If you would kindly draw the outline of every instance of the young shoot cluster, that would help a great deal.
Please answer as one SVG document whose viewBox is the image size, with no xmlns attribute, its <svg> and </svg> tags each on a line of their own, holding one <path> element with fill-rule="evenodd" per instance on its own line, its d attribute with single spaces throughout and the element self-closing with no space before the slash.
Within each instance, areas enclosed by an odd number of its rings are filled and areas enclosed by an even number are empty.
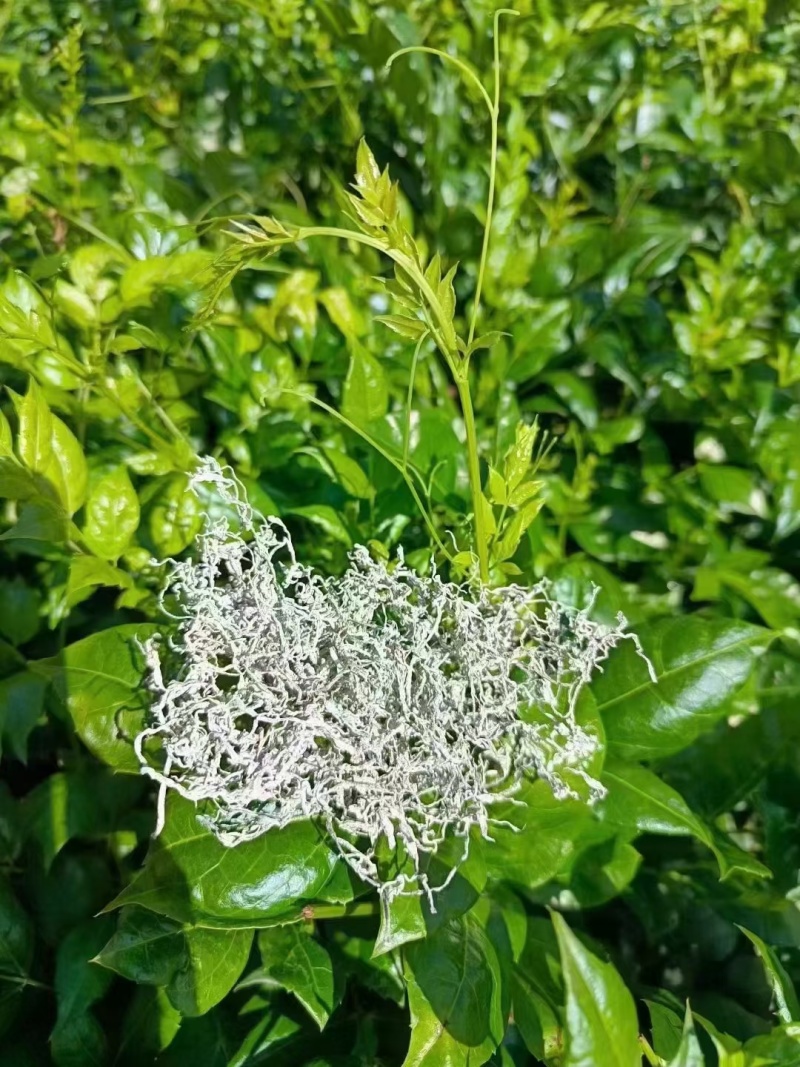
<svg viewBox="0 0 800 1067">
<path fill-rule="evenodd" d="M 194 490 L 213 494 L 237 520 L 235 533 L 227 516 L 208 521 L 199 539 L 197 559 L 171 563 L 162 603 L 178 606 L 176 635 L 146 644 L 152 702 L 149 722 L 135 742 L 143 772 L 160 783 L 160 811 L 168 788 L 203 806 L 201 819 L 225 845 L 233 846 L 300 819 L 317 820 L 357 875 L 386 894 L 433 893 L 442 887 L 424 872 L 446 838 L 460 839 L 466 857 L 471 831 L 490 836 L 492 804 L 512 798 L 523 776 L 545 779 L 556 797 L 601 795 L 602 788 L 588 770 L 598 744 L 594 735 L 580 726 L 576 713 L 580 691 L 617 642 L 631 634 L 592 621 L 587 612 L 563 607 L 553 600 L 547 583 L 498 589 L 445 582 L 437 573 L 422 578 L 399 559 L 391 566 L 374 560 L 364 547 L 355 547 L 342 577 L 323 577 L 296 560 L 289 532 L 279 520 L 256 517 L 230 473 L 206 458 L 193 477 Z M 155 737 L 161 754 L 151 757 Z"/>
</svg>

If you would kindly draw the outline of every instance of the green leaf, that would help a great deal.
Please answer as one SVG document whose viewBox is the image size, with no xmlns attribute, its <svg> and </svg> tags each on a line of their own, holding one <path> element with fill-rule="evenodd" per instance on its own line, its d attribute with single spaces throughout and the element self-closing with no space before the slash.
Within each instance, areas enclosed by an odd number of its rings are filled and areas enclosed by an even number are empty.
<svg viewBox="0 0 800 1067">
<path fill-rule="evenodd" d="M 123 909 L 116 932 L 95 958 L 95 962 L 135 982 L 165 987 L 170 1003 L 185 1016 L 203 1015 L 227 995 L 241 974 L 249 956 L 253 933 L 248 930 L 218 930 L 184 926 L 168 918 L 135 907 Z"/>
<path fill-rule="evenodd" d="M 159 1053 L 168 1047 L 177 1034 L 181 1024 L 181 1015 L 171 1004 L 164 989 L 158 987 L 138 986 L 123 1020 L 119 1048 L 119 1067 L 139 1067 L 151 1057 L 154 1061 Z"/>
<path fill-rule="evenodd" d="M 367 475 L 359 464 L 347 454 L 339 449 L 331 447 L 325 447 L 321 449 L 321 454 L 331 469 L 334 476 L 349 494 L 360 499 L 371 499 L 376 493 Z"/>
<path fill-rule="evenodd" d="M 86 503 L 84 524 L 82 535 L 85 542 L 92 552 L 103 560 L 116 561 L 128 546 L 139 524 L 140 511 L 138 498 L 125 468 L 120 466 L 103 475 L 93 486 Z"/>
<path fill-rule="evenodd" d="M 408 947 L 406 973 L 411 1021 L 411 1042 L 403 1067 L 479 1067 L 488 1060 L 503 1037 L 505 1027 L 502 1009 L 502 978 L 500 965 L 493 947 L 486 934 L 473 919 L 466 917 L 447 923 L 435 935 Z"/>
<path fill-rule="evenodd" d="M 24 582 L 20 576 L 9 579 L 0 579 L 0 634 L 15 645 L 23 645 L 38 632 L 40 625 L 41 597 L 39 592 Z"/>
<path fill-rule="evenodd" d="M 153 545 L 161 558 L 171 558 L 181 552 L 193 542 L 203 525 L 202 507 L 196 494 L 190 490 L 188 475 L 176 474 L 164 479 L 147 506 L 147 529 Z M 128 513 L 128 522 L 135 530 L 132 500 L 131 509 Z M 138 510 L 135 517 L 138 523 Z"/>
<path fill-rule="evenodd" d="M 609 837 L 614 832 L 599 822 L 588 805 L 573 799 L 556 799 L 547 782 L 539 780 L 523 783 L 516 797 L 523 804 L 497 804 L 492 811 L 498 822 L 492 829 L 493 843 L 485 850 L 489 875 L 532 889 L 545 884 L 555 878 L 571 864 L 583 847 Z"/>
<path fill-rule="evenodd" d="M 530 469 L 533 449 L 539 433 L 538 422 L 529 425 L 519 420 L 515 427 L 515 438 L 514 443 L 507 452 L 504 459 L 504 474 L 509 493 L 513 492 L 526 476 Z"/>
<path fill-rule="evenodd" d="M 289 514 L 300 516 L 318 527 L 333 540 L 343 544 L 348 548 L 352 547 L 352 538 L 340 514 L 331 506 L 324 504 L 311 504 L 290 509 Z"/>
<path fill-rule="evenodd" d="M 356 345 L 352 351 L 349 368 L 344 385 L 342 401 L 342 415 L 358 426 L 364 426 L 384 416 L 388 408 L 388 386 L 385 373 L 375 358 L 362 345 Z"/>
<path fill-rule="evenodd" d="M 776 1013 L 781 1022 L 790 1023 L 800 1021 L 800 1004 L 792 980 L 773 949 L 757 935 L 740 925 L 740 930 L 752 943 L 762 964 L 773 995 Z"/>
<path fill-rule="evenodd" d="M 656 1001 L 645 1000 L 651 1020 L 652 1044 L 655 1051 L 663 1060 L 670 1060 L 677 1054 L 683 1039 L 684 1024 L 679 1014 L 671 1008 Z"/>
<path fill-rule="evenodd" d="M 83 504 L 86 498 L 88 471 L 83 451 L 77 439 L 65 424 L 55 416 L 51 416 L 51 440 L 52 450 L 50 460 L 43 473 L 45 478 L 54 485 L 68 514 L 73 515 Z"/>
<path fill-rule="evenodd" d="M 158 632 L 159 628 L 152 624 L 131 624 L 104 630 L 65 647 L 61 655 L 32 663 L 30 669 L 51 680 L 59 697 L 68 709 L 79 737 L 94 755 L 118 770 L 139 773 L 140 765 L 133 749 L 133 740 L 143 727 L 148 695 L 144 685 L 146 670 L 141 643 Z"/>
<path fill-rule="evenodd" d="M 375 320 L 382 323 L 394 332 L 408 340 L 417 341 L 427 333 L 429 332 L 426 323 L 419 319 L 406 316 L 392 315 L 380 316 Z"/>
<path fill-rule="evenodd" d="M 272 925 L 273 919 L 295 920 L 304 906 L 319 900 L 332 899 L 327 889 L 336 889 L 333 899 L 341 899 L 334 875 L 342 865 L 342 860 L 311 823 L 295 823 L 233 848 L 225 847 L 199 821 L 195 805 L 173 793 L 168 799 L 166 824 L 160 836 L 152 843 L 144 868 L 108 907 L 136 904 L 181 922 L 213 928 L 255 928 Z"/>
<path fill-rule="evenodd" d="M 605 764 L 603 779 L 610 789 L 602 804 L 602 813 L 605 820 L 621 830 L 670 836 L 692 835 L 709 848 L 717 859 L 722 880 L 737 871 L 758 877 L 770 877 L 770 871 L 756 859 L 729 842 L 726 848 L 721 847 L 716 834 L 703 820 L 694 814 L 680 794 L 646 767 L 616 761 Z"/>
<path fill-rule="evenodd" d="M 10 425 L 4 413 L 0 410 L 0 456 L 8 457 L 13 455 L 13 437 Z"/>
<path fill-rule="evenodd" d="M 665 619 L 638 628 L 640 642 L 655 670 L 657 681 L 651 681 L 646 665 L 630 641 L 623 641 L 611 654 L 603 670 L 591 683 L 608 738 L 609 752 L 629 760 L 650 759 L 680 751 L 724 717 L 728 701 L 747 680 L 757 660 L 774 637 L 768 631 L 739 621 L 693 616 Z"/>
<path fill-rule="evenodd" d="M 380 177 L 380 170 L 372 152 L 364 138 L 359 141 L 356 160 L 356 184 L 363 189 L 373 189 Z"/>
<path fill-rule="evenodd" d="M 494 468 L 490 466 L 488 476 L 488 497 L 492 504 L 503 505 L 507 502 L 507 493 L 505 481 L 502 475 Z"/>
<path fill-rule="evenodd" d="M 50 499 L 42 498 L 27 501 L 21 506 L 17 522 L 11 529 L 0 535 L 0 541 L 13 541 L 17 540 L 54 543 L 64 542 L 67 538 L 68 530 L 68 517 L 62 508 Z"/>
<path fill-rule="evenodd" d="M 111 924 L 106 917 L 87 920 L 74 928 L 59 945 L 56 957 L 55 990 L 57 1003 L 57 1019 L 50 1040 L 53 1061 L 59 1067 L 84 1067 L 103 1064 L 107 1057 L 107 1040 L 104 1031 L 90 1009 L 98 1001 L 102 998 L 111 982 L 111 975 L 89 961 L 108 938 Z"/>
<path fill-rule="evenodd" d="M 543 505 L 543 500 L 528 500 L 511 518 L 505 525 L 495 550 L 497 560 L 507 560 L 514 554 L 525 532 L 537 516 Z"/>
<path fill-rule="evenodd" d="M 563 1054 L 564 1035 L 560 1017 L 564 996 L 562 971 L 557 939 L 551 922 L 539 917 L 528 917 L 525 946 L 511 976 L 511 990 L 514 1020 L 528 1050 L 540 1060 L 548 1061 L 552 1058 L 557 1062 Z"/>
<path fill-rule="evenodd" d="M 93 556 L 77 555 L 71 559 L 66 591 L 67 606 L 72 607 L 88 597 L 99 586 L 122 588 L 129 588 L 134 584 L 131 576 L 107 561 Z"/>
<path fill-rule="evenodd" d="M 566 990 L 566 1005 L 565 1009 L 566 1051 L 563 1067 L 641 1067 L 641 1050 L 638 1039 L 638 1022 L 633 998 L 613 965 L 602 961 L 589 951 L 573 933 L 559 913 L 553 913 L 552 920 L 558 940 Z"/>
<path fill-rule="evenodd" d="M 295 924 L 261 931 L 258 936 L 258 944 L 264 969 L 248 977 L 245 985 L 249 987 L 265 978 L 294 994 L 321 1030 L 325 1027 L 338 999 L 333 967 L 329 953 L 324 946 L 314 939 L 306 925 Z"/>
<path fill-rule="evenodd" d="M 44 701 L 47 684 L 45 679 L 28 671 L 22 671 L 0 680 L 0 730 L 3 742 L 7 744 L 13 757 L 23 763 L 27 763 L 27 749 L 28 737 L 44 714 Z"/>
<path fill-rule="evenodd" d="M 124 828 L 126 815 L 144 792 L 144 783 L 141 779 L 112 774 L 103 767 L 92 766 L 84 769 L 52 774 L 30 792 L 25 798 L 23 810 L 27 836 L 36 841 L 41 851 L 45 872 L 49 869 L 58 852 L 71 840 L 77 837 L 101 837 Z"/>
<path fill-rule="evenodd" d="M 28 976 L 34 953 L 34 928 L 31 920 L 17 899 L 4 877 L 0 877 L 0 985 L 4 976 L 23 978 Z"/>
<path fill-rule="evenodd" d="M 30 378 L 27 392 L 21 399 L 13 395 L 19 421 L 17 444 L 18 455 L 25 466 L 33 472 L 45 474 L 50 463 L 52 455 L 52 416 L 48 405 L 40 388 L 34 379 Z"/>
<path fill-rule="evenodd" d="M 680 1045 L 674 1058 L 670 1060 L 669 1067 L 705 1067 L 705 1059 L 694 1029 L 691 1011 L 687 1005 L 683 1030 Z"/>
</svg>

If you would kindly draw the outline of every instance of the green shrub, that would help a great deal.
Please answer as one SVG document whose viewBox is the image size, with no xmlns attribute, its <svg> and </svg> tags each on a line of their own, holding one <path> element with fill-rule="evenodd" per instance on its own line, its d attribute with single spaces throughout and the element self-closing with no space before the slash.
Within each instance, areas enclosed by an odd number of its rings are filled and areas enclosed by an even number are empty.
<svg viewBox="0 0 800 1067">
<path fill-rule="evenodd" d="M 487 3 L 259 0 L 103 0 L 90 4 L 34 0 L 0 14 L 0 251 L 0 743 L 0 1023 L 3 1067 L 329 1065 L 609 1067 L 800 1064 L 797 703 L 800 689 L 800 308 L 796 265 L 800 20 L 784 0 L 519 3 L 497 37 Z M 198 456 L 232 467 L 255 512 L 283 521 L 299 561 L 336 589 L 356 545 L 382 574 L 400 554 L 423 590 L 433 579 L 546 589 L 564 608 L 551 616 L 557 645 L 582 618 L 591 634 L 614 632 L 620 612 L 640 643 L 619 641 L 570 708 L 593 748 L 586 775 L 603 788 L 557 799 L 544 777 L 527 778 L 472 831 L 467 861 L 457 839 L 419 858 L 419 871 L 446 887 L 434 896 L 381 894 L 343 862 L 334 836 L 315 820 L 295 821 L 228 848 L 207 823 L 214 808 L 171 791 L 156 837 L 157 791 L 141 773 L 135 744 L 155 712 L 146 651 L 160 634 L 166 676 L 181 677 L 166 645 L 177 604 L 164 591 L 166 559 L 195 560 L 205 524 L 230 514 L 215 495 L 192 492 Z M 386 838 L 373 842 L 386 880 L 410 868 Z"/>
</svg>

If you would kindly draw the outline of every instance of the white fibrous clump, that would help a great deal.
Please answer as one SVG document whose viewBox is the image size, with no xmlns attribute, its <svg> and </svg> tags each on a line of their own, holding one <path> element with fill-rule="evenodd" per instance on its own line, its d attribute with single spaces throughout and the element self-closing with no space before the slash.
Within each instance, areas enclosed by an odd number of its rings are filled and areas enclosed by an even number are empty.
<svg viewBox="0 0 800 1067">
<path fill-rule="evenodd" d="M 567 609 L 553 600 L 547 583 L 499 588 L 448 583 L 435 573 L 423 578 L 399 560 L 388 566 L 357 546 L 342 577 L 323 577 L 296 560 L 289 532 L 280 521 L 255 515 L 231 475 L 206 458 L 193 477 L 193 488 L 210 488 L 237 518 L 236 533 L 226 517 L 208 522 L 199 540 L 197 561 L 174 562 L 163 595 L 179 605 L 176 637 L 146 644 L 152 704 L 148 724 L 135 742 L 144 773 L 161 783 L 160 809 L 168 788 L 203 806 L 202 821 L 229 847 L 302 819 L 317 820 L 356 874 L 385 893 L 433 893 L 441 887 L 427 872 L 430 859 L 447 838 L 461 839 L 465 858 L 473 828 L 490 837 L 492 805 L 512 797 L 524 777 L 545 779 L 556 797 L 603 794 L 588 769 L 598 742 L 576 719 L 576 704 L 582 688 L 613 647 L 630 633 L 592 621 L 586 610 Z M 386 853 L 405 859 L 388 874 Z M 153 737 L 160 742 L 157 761 L 150 754 Z"/>
</svg>

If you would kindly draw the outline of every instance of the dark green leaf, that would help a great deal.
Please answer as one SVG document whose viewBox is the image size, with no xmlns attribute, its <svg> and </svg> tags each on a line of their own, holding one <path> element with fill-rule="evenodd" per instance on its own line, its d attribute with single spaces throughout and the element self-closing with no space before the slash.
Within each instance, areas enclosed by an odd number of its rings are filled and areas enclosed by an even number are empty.
<svg viewBox="0 0 800 1067">
<path fill-rule="evenodd" d="M 310 932 L 304 925 L 295 924 L 261 931 L 258 936 L 258 944 L 264 969 L 248 977 L 246 986 L 257 984 L 263 976 L 295 995 L 320 1029 L 324 1028 L 336 1004 L 337 992 L 330 955 L 323 945 L 312 937 Z"/>
<path fill-rule="evenodd" d="M 165 987 L 170 1002 L 183 1016 L 203 1015 L 226 996 L 240 976 L 249 956 L 252 934 L 249 930 L 217 930 L 183 926 L 173 920 L 136 907 L 123 909 L 116 932 L 96 957 L 96 962 L 135 982 Z"/>
<path fill-rule="evenodd" d="M 59 656 L 31 664 L 32 670 L 52 680 L 58 695 L 69 711 L 79 736 L 93 754 L 118 770 L 139 773 L 140 765 L 133 749 L 133 740 L 143 726 L 147 699 L 145 686 L 146 670 L 141 643 L 158 632 L 158 627 L 150 624 L 132 624 L 104 630 L 66 647 Z"/>
<path fill-rule="evenodd" d="M 194 805 L 173 793 L 168 800 L 166 825 L 160 837 L 153 842 L 144 868 L 109 907 L 137 904 L 181 922 L 216 928 L 256 928 L 277 919 L 294 920 L 303 906 L 316 900 L 343 899 L 334 875 L 343 861 L 311 823 L 297 823 L 229 849 L 200 825 Z"/>
<path fill-rule="evenodd" d="M 504 1023 L 501 1005 L 501 970 L 496 954 L 486 935 L 476 922 L 468 917 L 447 923 L 433 936 L 410 946 L 407 955 L 408 994 L 412 1029 L 410 1047 L 403 1067 L 479 1067 L 488 1060 L 503 1037 Z"/>
<path fill-rule="evenodd" d="M 649 759 L 677 752 L 713 726 L 726 712 L 727 702 L 747 680 L 758 657 L 770 643 L 772 635 L 761 628 L 737 621 L 690 616 L 662 620 L 638 629 L 641 644 L 655 671 L 657 682 L 650 680 L 647 666 L 629 641 L 622 642 L 612 653 L 602 673 L 594 677 L 592 688 L 605 726 L 610 752 L 626 759 Z"/>
</svg>

